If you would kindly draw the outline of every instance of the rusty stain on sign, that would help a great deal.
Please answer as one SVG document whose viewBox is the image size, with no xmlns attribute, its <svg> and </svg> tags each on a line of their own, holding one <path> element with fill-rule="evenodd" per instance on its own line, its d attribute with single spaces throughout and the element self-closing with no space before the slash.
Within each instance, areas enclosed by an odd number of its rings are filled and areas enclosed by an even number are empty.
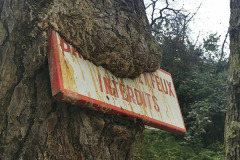
<svg viewBox="0 0 240 160">
<path fill-rule="evenodd" d="M 120 115 L 124 115 L 129 117 L 142 119 L 145 123 L 147 125 L 158 128 L 177 133 L 185 133 L 186 130 L 178 102 L 171 75 L 168 73 L 160 69 L 153 73 L 144 73 L 134 80 L 126 78 L 119 78 L 115 76 L 110 72 L 100 66 L 96 66 L 91 62 L 83 58 L 80 53 L 63 39 L 54 31 L 50 31 L 49 52 L 49 63 L 52 91 L 53 96 L 59 99 L 83 106 L 106 113 Z"/>
</svg>

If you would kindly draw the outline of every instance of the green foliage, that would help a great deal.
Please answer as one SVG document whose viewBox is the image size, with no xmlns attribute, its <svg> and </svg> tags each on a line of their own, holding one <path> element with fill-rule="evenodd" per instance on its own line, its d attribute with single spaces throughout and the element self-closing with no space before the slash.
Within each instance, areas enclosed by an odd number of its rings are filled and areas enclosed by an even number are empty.
<svg viewBox="0 0 240 160">
<path fill-rule="evenodd" d="M 142 143 L 137 141 L 133 148 L 134 148 L 134 159 L 138 160 L 142 159 L 147 160 L 224 160 L 224 150 L 223 143 L 226 99 L 227 95 L 226 91 L 227 81 L 227 72 L 228 64 L 227 60 L 218 58 L 220 54 L 217 35 L 213 34 L 204 40 L 204 45 L 196 47 L 190 42 L 185 39 L 174 36 L 165 37 L 162 42 L 163 50 L 162 68 L 172 74 L 176 91 L 183 115 L 187 131 L 186 135 L 176 135 L 160 131 L 152 130 L 146 130 L 144 138 Z"/>
<path fill-rule="evenodd" d="M 212 34 L 204 40 L 204 45 L 196 47 L 190 41 L 182 41 L 182 39 L 174 36 L 165 37 L 163 44 L 163 57 L 162 68 L 172 74 L 176 90 L 188 133 L 184 134 L 182 144 L 191 144 L 202 143 L 208 145 L 217 141 L 223 142 L 223 140 L 226 100 L 227 95 L 226 91 L 227 81 L 227 70 L 228 64 L 226 59 L 219 60 L 218 55 L 220 55 L 219 46 L 219 36 L 215 34 Z"/>
<path fill-rule="evenodd" d="M 175 140 L 175 136 L 169 133 L 161 131 L 155 130 L 151 130 L 147 129 L 146 131 L 145 129 L 143 141 L 139 140 L 135 141 L 135 143 L 133 147 L 134 154 L 133 155 L 133 159 L 136 160 L 223 160 L 224 158 L 224 148 L 222 144 L 218 142 L 216 142 L 210 145 L 206 148 L 203 148 L 203 144 L 199 143 L 200 144 L 190 145 L 183 145 L 178 141 Z M 143 136 L 141 136 L 137 138 L 139 139 Z"/>
<path fill-rule="evenodd" d="M 187 142 L 198 143 L 202 141 L 207 144 L 211 144 L 213 140 L 223 141 L 224 125 L 225 116 L 226 108 L 225 110 L 227 98 L 226 89 L 227 81 L 226 83 L 227 72 L 225 71 L 221 72 L 217 74 L 212 74 L 209 70 L 195 74 L 194 76 L 195 84 L 189 84 L 194 91 L 193 95 L 194 95 L 193 101 L 189 104 L 185 118 L 188 128 L 188 132 L 184 137 Z M 195 87 L 195 85 L 199 87 Z"/>
<path fill-rule="evenodd" d="M 205 57 L 202 58 L 209 58 L 207 59 L 213 61 L 219 59 L 220 59 L 221 55 L 219 50 L 220 46 L 218 43 L 219 43 L 220 37 L 217 33 L 212 34 L 208 35 L 206 39 L 203 39 L 203 46 L 205 53 Z"/>
<path fill-rule="evenodd" d="M 208 39 L 203 39 L 203 43 L 204 47 L 206 50 L 216 52 L 214 51 L 218 50 L 219 45 L 217 43 L 219 42 L 220 36 L 217 35 L 217 33 L 213 33 L 215 34 L 211 34 L 206 38 Z"/>
<path fill-rule="evenodd" d="M 139 160 L 141 159 L 148 160 L 220 160 L 224 159 L 224 149 L 223 144 L 224 130 L 227 96 L 227 81 L 228 59 L 223 58 L 226 56 L 219 42 L 220 36 L 216 33 L 210 34 L 204 39 L 202 45 L 196 45 L 189 40 L 188 33 L 189 31 L 188 24 L 192 17 L 190 14 L 185 14 L 186 12 L 177 11 L 175 15 L 171 12 L 164 12 L 168 14 L 167 18 L 161 17 L 152 25 L 153 34 L 157 41 L 161 44 L 163 51 L 163 57 L 161 65 L 161 68 L 171 73 L 173 78 L 174 84 L 178 97 L 185 123 L 187 131 L 186 135 L 176 135 L 160 131 L 152 130 L 146 130 L 143 142 L 136 141 L 134 147 L 134 159 Z M 172 16 L 171 20 L 167 19 Z"/>
</svg>

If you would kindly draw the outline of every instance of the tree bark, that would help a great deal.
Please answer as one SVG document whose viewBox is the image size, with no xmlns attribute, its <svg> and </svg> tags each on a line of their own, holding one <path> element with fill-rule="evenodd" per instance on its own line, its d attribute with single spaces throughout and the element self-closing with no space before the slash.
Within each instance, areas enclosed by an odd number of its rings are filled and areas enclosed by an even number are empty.
<svg viewBox="0 0 240 160">
<path fill-rule="evenodd" d="M 131 121 L 122 119 L 115 116 L 107 115 L 63 102 L 56 101 L 51 95 L 51 90 L 48 66 L 47 54 L 48 50 L 48 30 L 51 28 L 59 32 L 69 43 L 73 45 L 88 59 L 92 60 L 95 64 L 104 66 L 118 76 L 127 77 L 135 77 L 143 71 L 152 71 L 159 67 L 161 56 L 158 46 L 152 38 L 144 10 L 144 5 L 142 0 L 105 0 L 101 1 L 77 0 L 72 1 L 60 0 L 0 0 L 0 114 L 0 160 L 21 159 L 49 159 L 53 160 L 82 159 L 129 159 L 131 156 L 131 146 L 137 133 L 141 133 L 143 129 L 143 124 L 138 121 Z"/>
<path fill-rule="evenodd" d="M 228 89 L 228 102 L 226 119 L 225 126 L 225 142 L 226 160 L 239 160 L 240 158 L 240 103 L 240 22 L 240 1 L 238 0 L 231 0 L 230 5 L 231 9 L 230 26 L 229 30 L 230 36 L 230 68 L 229 73 L 230 75 Z"/>
</svg>

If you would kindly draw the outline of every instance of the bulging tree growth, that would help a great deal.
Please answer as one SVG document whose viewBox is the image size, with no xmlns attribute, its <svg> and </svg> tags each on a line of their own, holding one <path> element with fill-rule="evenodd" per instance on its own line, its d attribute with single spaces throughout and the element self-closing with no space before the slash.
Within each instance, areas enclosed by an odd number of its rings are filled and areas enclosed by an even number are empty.
<svg viewBox="0 0 240 160">
<path fill-rule="evenodd" d="M 152 71 L 159 67 L 161 56 L 159 49 L 151 35 L 145 13 L 143 1 L 139 0 L 130 1 L 126 0 L 113 1 L 115 0 L 102 1 L 74 0 L 75 1 L 55 0 L 48 1 L 44 0 L 37 1 L 33 0 L 0 0 L 0 159 L 65 159 L 128 159 L 131 153 L 130 147 L 134 140 L 136 133 L 142 132 L 143 126 L 141 122 L 137 121 L 135 122 L 121 119 L 115 116 L 107 115 L 62 102 L 56 101 L 51 95 L 51 90 L 47 58 L 48 50 L 48 36 L 50 28 L 56 31 L 68 42 L 74 46 L 82 53 L 84 57 L 92 61 L 97 65 L 102 65 L 116 75 L 123 77 L 135 77 L 144 71 Z"/>
</svg>

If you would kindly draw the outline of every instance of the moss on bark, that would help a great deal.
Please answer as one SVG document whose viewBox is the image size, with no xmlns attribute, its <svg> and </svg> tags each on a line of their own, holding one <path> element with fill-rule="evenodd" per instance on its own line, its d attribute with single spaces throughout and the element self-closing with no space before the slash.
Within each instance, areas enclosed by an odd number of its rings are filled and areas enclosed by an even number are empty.
<svg viewBox="0 0 240 160">
<path fill-rule="evenodd" d="M 144 71 L 152 71 L 159 66 L 161 54 L 158 51 L 158 46 L 154 41 L 151 36 L 146 17 L 142 0 L 131 1 L 127 0 L 116 1 L 112 0 L 104 1 L 74 0 L 75 1 L 55 0 L 48 1 L 44 0 L 37 1 L 33 0 L 0 0 L 0 34 L 5 36 L 0 38 L 0 135 L 0 159 L 49 159 L 53 160 L 70 159 L 127 159 L 130 157 L 131 145 L 133 143 L 136 133 L 142 132 L 143 126 L 141 122 L 135 122 L 121 119 L 115 116 L 107 115 L 62 102 L 56 101 L 51 95 L 51 90 L 47 59 L 48 43 L 48 29 L 52 28 L 59 32 L 66 40 L 80 50 L 83 55 L 98 65 L 102 65 L 111 70 L 114 74 L 124 77 L 134 77 Z"/>
</svg>

